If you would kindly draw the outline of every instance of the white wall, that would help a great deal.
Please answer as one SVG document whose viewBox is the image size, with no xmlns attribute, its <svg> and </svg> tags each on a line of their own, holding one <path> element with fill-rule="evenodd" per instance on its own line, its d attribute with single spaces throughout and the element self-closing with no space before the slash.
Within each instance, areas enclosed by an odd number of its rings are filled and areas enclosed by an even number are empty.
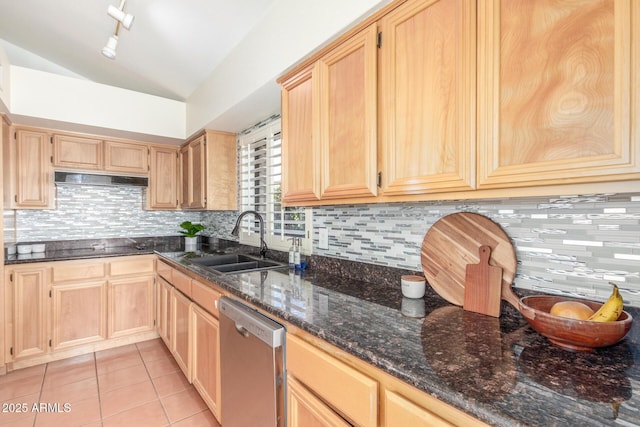
<svg viewBox="0 0 640 427">
<path fill-rule="evenodd" d="M 174 138 L 185 138 L 185 103 L 92 82 L 11 65 L 10 89 L 12 94 L 9 107 L 12 114 L 65 122 L 109 128 Z"/>
<path fill-rule="evenodd" d="M 4 50 L 0 44 L 0 113 L 8 113 L 8 108 L 10 104 L 10 65 L 7 54 Z"/>
<path fill-rule="evenodd" d="M 187 99 L 187 135 L 206 127 L 235 132 L 247 127 L 275 112 L 280 112 L 279 89 L 275 79 L 296 63 L 340 34 L 357 21 L 390 2 L 390 0 L 333 0 L 315 1 L 279 0 L 261 21 L 197 90 Z M 241 115 L 224 113 L 239 110 L 243 111 Z"/>
</svg>

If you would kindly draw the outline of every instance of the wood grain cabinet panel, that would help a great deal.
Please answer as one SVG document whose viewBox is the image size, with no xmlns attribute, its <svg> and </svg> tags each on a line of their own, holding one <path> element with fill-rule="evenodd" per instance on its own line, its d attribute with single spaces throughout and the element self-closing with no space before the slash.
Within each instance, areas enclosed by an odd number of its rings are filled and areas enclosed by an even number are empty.
<svg viewBox="0 0 640 427">
<path fill-rule="evenodd" d="M 81 283 L 58 285 L 52 285 L 52 351 L 83 344 L 105 340 L 107 336 L 107 288 L 106 281 L 85 281 Z"/>
<path fill-rule="evenodd" d="M 172 300 L 171 296 L 173 288 L 170 283 L 160 277 L 158 280 L 157 295 L 157 317 L 156 315 L 157 322 L 156 326 L 158 332 L 168 349 L 171 349 L 172 329 L 173 329 L 172 316 Z"/>
<path fill-rule="evenodd" d="M 54 207 L 52 171 L 51 162 L 51 150 L 48 133 L 27 129 L 18 129 L 14 132 L 16 144 L 8 149 L 10 157 L 4 159 L 4 166 L 9 168 L 14 180 L 9 183 L 13 184 L 13 188 L 8 188 L 10 202 L 8 208 L 31 209 L 50 209 Z M 12 144 L 8 140 L 6 144 Z"/>
<path fill-rule="evenodd" d="M 180 205 L 183 209 L 206 210 L 237 210 L 237 146 L 235 134 L 210 130 L 206 130 L 201 135 L 183 145 L 180 149 Z"/>
<path fill-rule="evenodd" d="M 287 370 L 292 376 L 311 390 L 317 397 L 326 402 L 343 416 L 357 425 L 366 426 L 377 426 L 378 397 L 378 383 L 374 380 L 311 345 L 292 335 L 287 335 Z"/>
<path fill-rule="evenodd" d="M 110 338 L 147 331 L 152 331 L 154 328 L 154 296 L 153 292 L 154 286 L 154 280 L 153 276 L 136 276 L 127 278 L 109 280 L 108 285 L 108 337 Z"/>
<path fill-rule="evenodd" d="M 435 427 L 450 427 L 455 425 L 443 419 L 439 416 L 428 410 L 415 404 L 402 396 L 392 391 L 385 390 L 384 396 L 385 414 L 384 425 L 389 426 Z"/>
<path fill-rule="evenodd" d="M 84 137 L 67 135 L 53 135 L 53 164 L 55 168 L 70 169 L 93 170 L 99 170 L 103 168 L 103 140 Z"/>
<path fill-rule="evenodd" d="M 380 53 L 380 152 L 382 179 L 382 193 L 386 196 L 421 194 L 448 191 L 471 190 L 475 184 L 475 74 L 476 70 L 475 27 L 476 16 L 475 1 L 466 0 L 408 1 L 380 19 L 381 44 Z"/>
<path fill-rule="evenodd" d="M 282 193 L 284 202 L 291 203 L 320 200 L 320 142 L 318 137 L 312 136 L 319 131 L 314 128 L 318 119 L 318 106 L 314 103 L 318 97 L 318 90 L 314 88 L 313 67 L 308 67 L 282 83 L 282 132 L 283 136 L 282 151 L 283 172 Z"/>
<path fill-rule="evenodd" d="M 377 195 L 377 47 L 377 24 L 372 24 L 337 47 L 318 61 L 317 76 L 320 86 L 319 133 L 321 152 L 321 199 L 373 196 Z"/>
<path fill-rule="evenodd" d="M 171 345 L 170 349 L 178 365 L 189 382 L 191 383 L 192 379 L 191 372 L 191 336 L 190 332 L 191 328 L 190 323 L 191 300 L 184 295 L 175 288 L 173 288 L 171 294 L 171 325 L 172 329 L 171 334 Z"/>
<path fill-rule="evenodd" d="M 50 288 L 49 275 L 49 268 L 31 266 L 27 267 L 6 269 L 6 292 L 7 332 L 12 336 L 6 337 L 9 353 L 6 360 L 19 360 L 46 354 L 49 350 L 49 315 L 50 311 L 49 292 Z"/>
<path fill-rule="evenodd" d="M 352 425 L 337 414 L 312 392 L 299 382 L 293 376 L 287 375 L 287 421 L 289 426 L 294 427 L 307 427 L 311 426 L 324 427 L 347 427 Z"/>
<path fill-rule="evenodd" d="M 178 209 L 179 205 L 178 172 L 178 147 L 164 146 L 150 146 L 150 164 L 149 183 L 147 201 L 149 209 L 158 209 L 173 210 Z"/>
<path fill-rule="evenodd" d="M 109 263 L 110 276 L 138 275 L 145 274 L 154 274 L 154 265 L 155 255 L 141 255 L 139 256 L 130 256 L 112 259 Z"/>
<path fill-rule="evenodd" d="M 139 144 L 127 142 L 107 141 L 104 142 L 104 157 L 105 161 L 104 168 L 105 171 L 139 175 L 146 175 L 149 170 L 149 147 L 145 144 Z"/>
<path fill-rule="evenodd" d="M 564 2 L 491 0 L 479 2 L 478 34 L 479 64 L 478 76 L 479 100 L 478 136 L 479 188 L 486 188 L 586 182 L 597 182 L 640 178 L 639 137 L 637 116 L 640 50 L 639 12 L 640 4 L 631 0 L 603 0 Z"/>
<path fill-rule="evenodd" d="M 222 421 L 221 404 L 220 369 L 219 346 L 219 324 L 217 319 L 193 303 L 191 320 L 192 330 L 192 383 L 216 418 L 220 423 Z"/>
<path fill-rule="evenodd" d="M 105 278 L 107 274 L 107 263 L 100 261 L 94 261 L 78 260 L 76 261 L 68 261 L 56 263 L 52 271 L 52 281 L 55 283 L 78 280 L 83 280 Z"/>
</svg>

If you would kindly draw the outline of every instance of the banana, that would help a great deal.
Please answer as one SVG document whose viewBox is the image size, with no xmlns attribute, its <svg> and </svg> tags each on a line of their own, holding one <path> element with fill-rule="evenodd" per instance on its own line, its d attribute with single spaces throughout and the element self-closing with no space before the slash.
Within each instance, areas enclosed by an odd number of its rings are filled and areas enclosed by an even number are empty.
<svg viewBox="0 0 640 427">
<path fill-rule="evenodd" d="M 616 321 L 619 317 L 623 310 L 623 299 L 620 294 L 617 285 L 611 282 L 610 283 L 614 288 L 612 293 L 608 300 L 590 317 L 587 320 L 598 322 L 605 322 Z"/>
</svg>

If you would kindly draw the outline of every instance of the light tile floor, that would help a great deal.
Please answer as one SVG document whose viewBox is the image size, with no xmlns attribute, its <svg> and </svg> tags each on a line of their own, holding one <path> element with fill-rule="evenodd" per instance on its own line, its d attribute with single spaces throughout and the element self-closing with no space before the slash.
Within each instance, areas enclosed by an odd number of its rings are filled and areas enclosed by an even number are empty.
<svg viewBox="0 0 640 427">
<path fill-rule="evenodd" d="M 14 371 L 0 377 L 0 427 L 21 427 L 25 426 L 50 427 L 71 427 L 76 426 L 99 427 L 125 426 L 146 427 L 220 427 L 192 385 L 187 381 L 162 341 L 154 340 L 111 349 Z"/>
</svg>

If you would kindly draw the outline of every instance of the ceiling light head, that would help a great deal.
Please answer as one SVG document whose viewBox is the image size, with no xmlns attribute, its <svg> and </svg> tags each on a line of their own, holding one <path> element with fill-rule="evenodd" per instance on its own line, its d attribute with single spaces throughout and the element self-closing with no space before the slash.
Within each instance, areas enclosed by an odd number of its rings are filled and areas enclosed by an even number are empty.
<svg viewBox="0 0 640 427">
<path fill-rule="evenodd" d="M 118 40 L 118 36 L 116 35 L 112 35 L 114 36 L 110 36 L 105 47 L 103 47 L 102 52 L 103 55 L 110 59 L 114 59 L 116 55 L 116 51 Z"/>
<path fill-rule="evenodd" d="M 125 29 L 129 30 L 134 20 L 134 16 L 130 14 L 125 13 L 123 10 L 116 7 L 112 5 L 108 5 L 108 15 L 117 20 Z M 124 5 L 120 6 L 124 8 Z"/>
</svg>

